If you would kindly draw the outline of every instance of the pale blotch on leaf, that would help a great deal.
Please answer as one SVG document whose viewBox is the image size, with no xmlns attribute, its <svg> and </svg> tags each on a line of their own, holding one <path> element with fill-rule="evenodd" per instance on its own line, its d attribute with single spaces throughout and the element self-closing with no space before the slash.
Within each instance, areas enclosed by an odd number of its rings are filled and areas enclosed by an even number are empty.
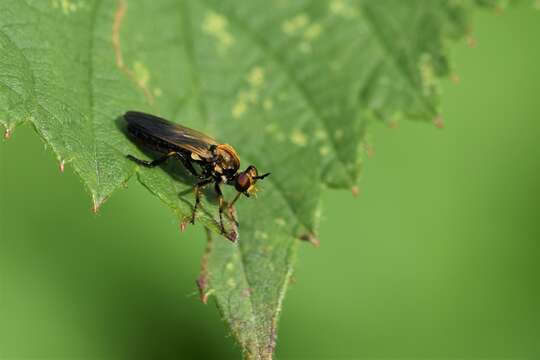
<svg viewBox="0 0 540 360">
<path fill-rule="evenodd" d="M 285 226 L 286 224 L 286 223 L 285 219 L 281 218 L 277 218 L 276 217 L 275 222 L 278 226 Z"/>
<path fill-rule="evenodd" d="M 307 41 L 311 41 L 316 39 L 321 35 L 322 31 L 322 27 L 320 24 L 314 23 L 308 27 L 304 33 L 304 37 Z"/>
<path fill-rule="evenodd" d="M 229 278 L 227 281 L 227 285 L 231 288 L 235 288 L 236 286 L 236 282 L 234 278 Z"/>
<path fill-rule="evenodd" d="M 235 103 L 233 104 L 231 112 L 234 119 L 240 119 L 249 109 L 249 104 L 256 105 L 259 101 L 259 88 L 264 85 L 265 79 L 265 69 L 260 66 L 254 66 L 248 73 L 246 77 L 246 81 L 250 87 L 246 90 L 239 91 L 236 97 Z"/>
<path fill-rule="evenodd" d="M 265 131 L 269 133 L 274 135 L 275 140 L 278 142 L 282 142 L 285 140 L 285 136 L 283 132 L 279 130 L 279 129 L 278 125 L 274 123 L 270 123 L 265 127 Z"/>
<path fill-rule="evenodd" d="M 133 71 L 134 77 L 137 83 L 140 87 L 144 88 L 146 87 L 148 83 L 150 78 L 150 74 L 148 68 L 142 63 L 138 61 L 136 61 L 133 66 Z"/>
<path fill-rule="evenodd" d="M 298 48 L 302 53 L 310 53 L 312 50 L 312 42 L 320 37 L 323 29 L 321 25 L 317 23 L 312 23 L 309 17 L 305 14 L 300 14 L 282 23 L 282 30 L 285 34 L 298 40 L 299 41 Z"/>
<path fill-rule="evenodd" d="M 350 1 L 340 0 L 331 0 L 329 5 L 329 9 L 332 14 L 341 17 L 350 19 L 358 16 L 359 12 L 358 9 L 353 6 Z"/>
<path fill-rule="evenodd" d="M 249 84 L 253 87 L 259 87 L 263 85 L 265 80 L 265 72 L 263 68 L 259 66 L 255 66 L 249 73 L 247 79 Z"/>
<path fill-rule="evenodd" d="M 420 73 L 423 94 L 427 96 L 437 92 L 437 78 L 433 67 L 431 55 L 427 53 L 421 54 L 420 60 L 418 66 Z"/>
<path fill-rule="evenodd" d="M 263 108 L 266 110 L 271 110 L 273 107 L 273 101 L 270 99 L 265 99 L 263 102 Z"/>
<path fill-rule="evenodd" d="M 230 271 L 234 270 L 234 264 L 231 262 L 230 262 L 226 264 L 226 270 Z"/>
<path fill-rule="evenodd" d="M 275 137 L 276 139 L 276 141 L 281 142 L 285 141 L 286 136 L 285 135 L 285 134 L 281 132 L 277 132 Z"/>
<path fill-rule="evenodd" d="M 275 123 L 269 123 L 269 124 L 265 126 L 265 131 L 269 133 L 275 133 L 278 129 L 278 125 Z"/>
<path fill-rule="evenodd" d="M 153 91 L 155 96 L 158 97 L 160 97 L 163 93 L 161 88 L 155 88 Z"/>
<path fill-rule="evenodd" d="M 299 146 L 303 146 L 307 145 L 307 138 L 305 134 L 299 130 L 297 129 L 296 129 L 291 133 L 291 137 L 290 138 L 292 143 Z"/>
<path fill-rule="evenodd" d="M 297 33 L 306 26 L 309 22 L 309 17 L 305 14 L 300 14 L 296 16 L 287 20 L 282 23 L 282 31 L 286 34 L 290 36 L 293 35 Z"/>
<path fill-rule="evenodd" d="M 327 138 L 327 134 L 324 130 L 320 129 L 319 129 L 317 130 L 316 130 L 314 135 L 316 140 L 317 140 L 321 141 L 326 139 Z"/>
<path fill-rule="evenodd" d="M 246 112 L 247 110 L 247 106 L 244 100 L 242 99 L 237 99 L 237 100 L 233 106 L 232 111 L 232 115 L 234 119 L 238 119 L 242 117 Z"/>
<path fill-rule="evenodd" d="M 310 43 L 306 41 L 302 41 L 299 45 L 299 50 L 304 53 L 310 53 L 312 51 L 312 47 Z"/>
<path fill-rule="evenodd" d="M 254 89 L 251 90 L 245 93 L 245 99 L 247 99 L 251 104 L 255 104 L 258 102 L 259 96 L 258 92 Z"/>
<path fill-rule="evenodd" d="M 212 12 L 208 13 L 203 21 L 202 28 L 204 32 L 208 34 L 217 39 L 224 49 L 228 48 L 234 43 L 235 39 L 228 30 L 228 24 L 227 19 L 223 16 L 216 13 Z"/>
<path fill-rule="evenodd" d="M 256 230 L 254 234 L 254 235 L 256 239 L 260 239 L 264 240 L 268 239 L 268 234 L 264 232 L 257 230 Z"/>
<path fill-rule="evenodd" d="M 66 0 L 52 0 L 52 4 L 53 8 L 57 8 L 62 10 L 61 11 L 66 15 L 75 12 L 84 7 L 84 3 L 80 1 Z"/>
<path fill-rule="evenodd" d="M 322 146 L 319 150 L 320 155 L 324 157 L 325 156 L 327 156 L 330 152 L 330 148 L 327 146 Z"/>
</svg>

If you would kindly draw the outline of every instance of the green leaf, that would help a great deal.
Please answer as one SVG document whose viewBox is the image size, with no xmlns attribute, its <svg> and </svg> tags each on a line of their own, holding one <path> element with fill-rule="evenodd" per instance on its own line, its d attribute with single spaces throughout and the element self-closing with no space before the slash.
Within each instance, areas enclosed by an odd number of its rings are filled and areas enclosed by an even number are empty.
<svg viewBox="0 0 540 360">
<path fill-rule="evenodd" d="M 301 238 L 315 242 L 320 209 L 319 196 L 324 187 L 353 188 L 357 185 L 365 153 L 369 151 L 365 130 L 371 121 L 384 121 L 392 125 L 402 119 L 439 120 L 439 76 L 448 75 L 451 69 L 446 52 L 446 39 L 463 37 L 469 29 L 468 13 L 474 1 L 438 0 L 329 0 L 311 1 L 165 0 L 153 2 L 129 0 L 3 0 L 0 4 L 0 117 L 8 138 L 19 123 L 30 122 L 55 153 L 60 163 L 70 165 L 80 176 L 91 195 L 95 211 L 116 190 L 136 174 L 140 182 L 175 211 L 181 223 L 190 217 L 193 203 L 192 180 L 179 165 L 170 164 L 162 169 L 142 169 L 126 159 L 126 154 L 146 156 L 123 135 L 121 115 L 127 110 L 148 111 L 203 131 L 233 145 L 241 155 L 243 167 L 254 163 L 261 171 L 273 174 L 262 182 L 259 198 L 239 200 L 237 208 L 241 226 L 238 246 L 210 235 L 199 284 L 203 299 L 213 295 L 224 318 L 248 359 L 271 359 L 275 346 L 279 314 Z M 216 203 L 211 197 L 205 200 L 197 221 L 219 234 Z M 491 5 L 500 2 L 477 1 Z"/>
</svg>

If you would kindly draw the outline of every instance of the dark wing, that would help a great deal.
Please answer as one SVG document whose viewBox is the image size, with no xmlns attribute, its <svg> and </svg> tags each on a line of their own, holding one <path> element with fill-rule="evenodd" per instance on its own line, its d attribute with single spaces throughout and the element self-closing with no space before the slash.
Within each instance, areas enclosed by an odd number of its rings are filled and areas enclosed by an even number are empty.
<svg viewBox="0 0 540 360">
<path fill-rule="evenodd" d="M 134 111 L 128 111 L 124 116 L 128 124 L 128 130 L 134 133 L 141 133 L 186 150 L 203 158 L 210 158 L 212 155 L 208 148 L 212 145 L 218 145 L 217 141 L 211 137 L 198 131 L 183 126 L 153 115 Z"/>
</svg>

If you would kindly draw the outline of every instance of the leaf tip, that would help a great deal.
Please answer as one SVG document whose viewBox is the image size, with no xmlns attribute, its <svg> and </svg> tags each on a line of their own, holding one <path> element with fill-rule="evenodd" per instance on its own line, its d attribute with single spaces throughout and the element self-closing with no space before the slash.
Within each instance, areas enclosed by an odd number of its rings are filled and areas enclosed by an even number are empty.
<svg viewBox="0 0 540 360">
<path fill-rule="evenodd" d="M 299 236 L 299 238 L 300 240 L 305 241 L 310 243 L 317 248 L 320 247 L 320 240 L 312 233 L 306 233 Z"/>
<path fill-rule="evenodd" d="M 374 147 L 367 143 L 364 143 L 364 148 L 365 152 L 368 157 L 368 158 L 372 158 L 374 156 L 375 152 Z"/>
<path fill-rule="evenodd" d="M 224 234 L 225 237 L 233 243 L 237 243 L 238 239 L 238 234 L 237 230 L 233 229 L 229 232 Z"/>
<path fill-rule="evenodd" d="M 477 39 L 472 35 L 468 35 L 466 38 L 466 42 L 468 47 L 472 49 L 476 48 L 478 44 L 477 43 Z"/>
<path fill-rule="evenodd" d="M 65 161 L 63 160 L 61 160 L 59 165 L 59 169 L 61 173 L 64 173 L 65 169 Z"/>
<path fill-rule="evenodd" d="M 388 127 L 392 129 L 397 129 L 399 126 L 399 122 L 395 120 L 392 120 L 388 122 Z"/>
<path fill-rule="evenodd" d="M 4 139 L 8 140 L 9 139 L 12 137 L 13 131 L 11 128 L 6 128 L 4 134 Z"/>
<path fill-rule="evenodd" d="M 185 221 L 181 221 L 179 225 L 179 228 L 182 233 L 185 231 L 187 224 Z"/>
<path fill-rule="evenodd" d="M 103 197 L 99 198 L 94 195 L 92 197 L 92 206 L 91 210 L 93 214 L 97 214 L 99 212 L 100 208 L 105 201 L 106 201 L 108 197 Z"/>
<path fill-rule="evenodd" d="M 440 116 L 436 116 L 433 120 L 433 124 L 439 129 L 443 129 L 445 126 L 443 118 Z"/>
</svg>

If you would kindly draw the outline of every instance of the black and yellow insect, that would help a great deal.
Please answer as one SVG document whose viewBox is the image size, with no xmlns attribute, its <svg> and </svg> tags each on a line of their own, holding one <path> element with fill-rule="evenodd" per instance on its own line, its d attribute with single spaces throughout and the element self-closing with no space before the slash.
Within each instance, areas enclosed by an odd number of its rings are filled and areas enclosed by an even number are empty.
<svg viewBox="0 0 540 360">
<path fill-rule="evenodd" d="M 162 156 L 152 161 L 141 160 L 131 155 L 126 157 L 145 167 L 155 167 L 174 157 L 181 161 L 187 170 L 199 180 L 194 186 L 195 196 L 195 203 L 192 214 L 191 223 L 195 222 L 196 213 L 199 206 L 202 188 L 213 182 L 219 203 L 219 215 L 221 231 L 226 234 L 223 222 L 223 215 L 224 207 L 228 206 L 233 221 L 239 225 L 233 214 L 232 207 L 241 194 L 249 197 L 253 191 L 257 180 L 263 179 L 271 173 L 259 175 L 255 166 L 251 165 L 247 167 L 245 171 L 239 171 L 240 165 L 240 159 L 234 148 L 227 144 L 221 144 L 213 138 L 200 132 L 169 121 L 153 115 L 129 110 L 124 116 L 128 124 L 127 129 L 130 134 L 152 150 L 162 154 Z M 232 202 L 226 205 L 221 189 L 220 184 L 233 185 L 238 192 Z M 202 172 L 198 173 L 193 164 L 197 164 Z"/>
</svg>

